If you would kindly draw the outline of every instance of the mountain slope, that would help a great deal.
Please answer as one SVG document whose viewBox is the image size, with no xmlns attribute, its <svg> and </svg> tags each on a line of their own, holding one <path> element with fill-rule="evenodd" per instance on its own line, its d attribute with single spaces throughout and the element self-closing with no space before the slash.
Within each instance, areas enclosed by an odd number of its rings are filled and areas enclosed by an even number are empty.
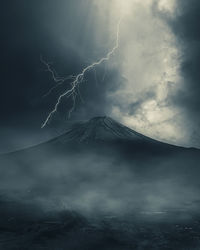
<svg viewBox="0 0 200 250">
<path fill-rule="evenodd" d="M 68 131 L 61 137 L 65 140 L 75 140 L 81 142 L 103 141 L 110 140 L 119 140 L 117 139 L 126 140 L 144 140 L 144 137 L 147 141 L 151 139 L 142 135 L 119 123 L 118 123 L 109 117 L 95 117 L 88 121 L 76 124 Z"/>
<path fill-rule="evenodd" d="M 123 147 L 130 146 L 131 143 L 135 147 L 139 147 L 141 146 L 145 148 L 147 146 L 151 146 L 155 147 L 157 146 L 166 148 L 181 149 L 182 147 L 172 145 L 155 140 L 149 137 L 143 135 L 117 122 L 111 118 L 106 116 L 102 117 L 95 117 L 87 121 L 83 121 L 72 124 L 66 131 L 66 132 L 58 137 L 53 139 L 48 142 L 48 144 L 54 143 L 69 144 L 75 143 L 80 145 L 81 143 L 86 144 L 96 144 L 103 143 L 108 145 L 112 143 L 112 146 L 119 144 L 121 142 L 123 145 Z"/>
<path fill-rule="evenodd" d="M 50 151 L 54 154 L 60 152 L 60 153 L 71 154 L 72 152 L 76 152 L 88 150 L 91 154 L 94 150 L 98 153 L 103 154 L 106 152 L 114 150 L 116 154 L 124 154 L 124 153 L 128 156 L 136 157 L 136 155 L 141 154 L 151 155 L 156 153 L 157 154 L 164 154 L 168 155 L 169 153 L 192 152 L 198 153 L 200 150 L 192 148 L 186 148 L 173 145 L 158 141 L 143 135 L 117 122 L 111 118 L 105 116 L 103 117 L 95 117 L 91 119 L 86 121 L 82 121 L 74 123 L 67 127 L 66 131 L 61 135 L 48 141 L 32 147 L 5 154 L 5 156 L 10 157 L 14 154 L 19 157 L 25 153 L 29 153 L 37 155 L 41 150 Z"/>
</svg>

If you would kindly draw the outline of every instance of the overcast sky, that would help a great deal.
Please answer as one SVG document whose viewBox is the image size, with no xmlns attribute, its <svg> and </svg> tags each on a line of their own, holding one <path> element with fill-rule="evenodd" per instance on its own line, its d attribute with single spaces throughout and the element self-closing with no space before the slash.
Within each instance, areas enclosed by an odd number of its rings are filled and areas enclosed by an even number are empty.
<svg viewBox="0 0 200 250">
<path fill-rule="evenodd" d="M 55 84 L 41 61 L 41 56 L 48 61 L 60 76 L 77 75 L 85 67 L 105 56 L 112 49 L 116 42 L 116 36 L 117 24 L 122 16 L 119 35 L 119 47 L 108 62 L 104 63 L 87 73 L 80 89 L 83 100 L 77 98 L 77 104 L 70 121 L 90 118 L 94 116 L 107 115 L 146 135 L 161 140 L 180 145 L 193 146 L 200 146 L 200 134 L 199 130 L 200 120 L 200 97 L 199 72 L 200 57 L 199 53 L 200 33 L 198 28 L 200 5 L 199 0 L 147 0 L 143 1 L 135 0 L 122 1 L 118 0 L 109 1 L 103 0 L 59 0 L 30 1 L 21 0 L 17 1 L 5 1 L 1 9 L 1 55 L 0 62 L 1 86 L 0 93 L 1 111 L 0 130 L 1 152 L 27 146 L 49 138 L 66 125 L 68 112 L 72 104 L 72 100 L 64 98 L 50 124 L 44 129 L 39 128 L 53 108 L 59 95 L 71 86 L 69 82 L 58 88 L 45 98 L 44 96 Z"/>
</svg>

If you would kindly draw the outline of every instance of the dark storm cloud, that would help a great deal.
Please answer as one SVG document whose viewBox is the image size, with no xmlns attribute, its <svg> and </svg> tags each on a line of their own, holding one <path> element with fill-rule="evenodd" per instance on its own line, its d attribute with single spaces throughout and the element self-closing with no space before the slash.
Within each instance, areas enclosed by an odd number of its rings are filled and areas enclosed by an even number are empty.
<svg viewBox="0 0 200 250">
<path fill-rule="evenodd" d="M 167 19 L 168 23 L 176 37 L 177 41 L 177 46 L 181 52 L 180 64 L 181 62 L 180 72 L 184 82 L 183 87 L 179 90 L 178 95 L 174 95 L 174 102 L 180 105 L 185 108 L 189 116 L 193 116 L 192 117 L 195 121 L 200 119 L 197 115 L 200 111 L 200 97 L 199 99 L 200 91 L 200 53 L 200 33 L 199 29 L 200 15 L 200 2 L 197 0 L 188 1 L 186 0 L 178 0 L 177 2 L 176 17 L 171 19 L 169 18 Z"/>
<path fill-rule="evenodd" d="M 36 1 L 28 2 L 24 0 L 19 1 L 8 1 L 4 3 L 1 9 L 1 34 L 2 38 L 0 42 L 1 57 L 0 60 L 0 74 L 1 78 L 0 91 L 0 101 L 1 109 L 0 113 L 1 121 L 1 128 L 8 127 L 8 131 L 18 129 L 22 132 L 23 128 L 39 132 L 42 123 L 55 104 L 59 94 L 63 91 L 63 88 L 59 88 L 52 94 L 46 98 L 42 97 L 55 84 L 52 80 L 50 75 L 40 60 L 41 54 L 45 60 L 51 63 L 60 76 L 64 76 L 80 73 L 83 68 L 106 54 L 109 48 L 108 39 L 107 21 L 105 17 L 103 21 L 105 29 L 98 31 L 100 15 L 94 5 L 91 5 L 91 1 L 69 0 L 53 1 L 54 0 Z M 116 69 L 108 70 L 105 76 L 105 81 L 101 81 L 104 75 L 104 65 L 97 69 L 97 81 L 93 71 L 88 74 L 86 81 L 81 88 L 84 104 L 79 99 L 77 102 L 77 109 L 72 119 L 80 118 L 79 119 L 91 117 L 97 115 L 101 115 L 106 113 L 106 87 L 112 88 L 119 81 L 116 75 L 119 75 Z M 62 121 L 67 119 L 67 112 L 71 107 L 72 101 L 64 99 L 54 120 Z M 101 33 L 97 39 L 96 35 L 97 33 Z"/>
<path fill-rule="evenodd" d="M 1 10 L 2 27 L 1 56 L 0 68 L 1 80 L 1 108 L 2 106 L 1 117 L 6 120 L 10 119 L 12 122 L 12 116 L 15 116 L 15 123 L 18 123 L 17 117 L 20 116 L 20 119 L 24 119 L 26 115 L 30 114 L 30 117 L 34 115 L 38 118 L 36 123 L 42 122 L 41 117 L 45 115 L 51 107 L 51 104 L 55 101 L 54 98 L 45 100 L 42 99 L 42 95 L 54 84 L 40 61 L 40 55 L 42 54 L 46 60 L 51 62 L 60 75 L 77 74 L 86 65 L 88 65 L 88 60 L 92 61 L 95 56 L 92 49 L 96 46 L 96 42 L 94 38 L 96 32 L 95 13 L 91 14 L 91 10 L 89 1 L 61 1 L 58 3 L 50 0 L 29 2 L 22 0 L 17 2 L 6 2 Z M 99 56 L 104 51 L 99 50 Z M 88 21 L 88 14 L 92 20 Z"/>
<path fill-rule="evenodd" d="M 62 87 L 46 98 L 41 97 L 55 84 L 40 60 L 40 55 L 52 64 L 60 76 L 65 76 L 79 73 L 86 66 L 104 56 L 112 46 L 114 34 L 109 35 L 109 13 L 104 14 L 108 19 L 102 17 L 95 4 L 91 4 L 91 0 L 85 1 L 81 0 L 62 0 L 58 2 L 51 0 L 29 2 L 21 0 L 16 2 L 8 1 L 4 4 L 1 10 L 1 21 L 2 25 L 1 34 L 3 38 L 0 43 L 1 52 L 0 67 L 1 83 L 0 96 L 1 114 L 1 128 L 15 129 L 16 127 L 33 129 L 38 132 L 42 123 L 55 104 L 59 94 L 63 91 Z M 166 17 L 166 12 L 162 17 L 166 19 L 177 39 L 177 47 L 182 51 L 181 66 L 181 71 L 184 81 L 184 85 L 178 93 L 172 93 L 168 99 L 169 105 L 184 107 L 190 118 L 196 122 L 200 104 L 199 97 L 200 90 L 199 85 L 199 47 L 198 16 L 199 4 L 196 0 L 188 1 L 179 1 L 175 18 Z M 107 68 L 104 82 L 104 65 L 96 69 L 96 77 L 94 71 L 89 72 L 86 77 L 86 81 L 80 87 L 84 102 L 79 99 L 72 119 L 86 119 L 94 116 L 112 114 L 112 108 L 116 103 L 123 112 L 131 116 L 137 113 L 144 101 L 154 99 L 149 94 L 140 95 L 128 104 L 123 93 L 115 98 L 109 97 L 122 88 L 124 80 L 120 75 L 117 57 L 115 63 L 114 68 Z M 71 100 L 63 99 L 58 111 L 51 126 L 56 127 L 66 121 L 67 112 L 71 107 Z M 133 72 L 134 79 L 139 81 L 137 88 L 144 82 L 144 90 L 148 87 L 143 76 L 143 67 L 134 67 L 138 69 Z M 143 28 L 144 32 L 148 31 L 139 23 L 138 32 Z M 140 61 L 136 64 L 146 65 L 144 61 Z M 142 8 L 141 15 L 146 14 Z M 152 40 L 153 46 L 157 40 Z M 133 51 L 134 58 L 137 51 Z M 124 59 L 120 58 L 122 64 Z M 152 44 L 148 42 L 148 47 Z M 116 99 L 120 99 L 121 103 Z"/>
</svg>

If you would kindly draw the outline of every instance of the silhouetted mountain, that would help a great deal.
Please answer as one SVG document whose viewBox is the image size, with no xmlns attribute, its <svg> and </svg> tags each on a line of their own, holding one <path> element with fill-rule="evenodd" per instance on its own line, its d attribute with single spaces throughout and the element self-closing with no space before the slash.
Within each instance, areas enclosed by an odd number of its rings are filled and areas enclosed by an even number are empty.
<svg viewBox="0 0 200 250">
<path fill-rule="evenodd" d="M 190 149 L 172 145 L 152 139 L 137 132 L 117 122 L 111 118 L 105 116 L 103 117 L 95 117 L 87 121 L 82 121 L 76 122 L 70 125 L 63 134 L 51 140 L 29 148 L 6 154 L 6 155 L 10 156 L 13 154 L 19 154 L 19 155 L 23 152 L 32 152 L 37 151 L 43 149 L 51 150 L 55 150 L 54 154 L 60 150 L 70 151 L 70 154 L 72 150 L 80 149 L 87 150 L 99 150 L 103 148 L 101 147 L 112 149 L 118 149 L 121 153 L 125 151 L 131 153 L 131 156 L 135 152 L 140 152 L 138 151 L 149 153 L 158 151 L 158 153 L 162 151 L 165 153 L 181 151 L 200 151 L 191 147 Z"/>
<path fill-rule="evenodd" d="M 139 141 L 144 140 L 152 140 L 146 137 L 115 121 L 109 117 L 104 116 L 106 117 L 96 117 L 91 119 L 91 120 L 74 124 L 60 139 L 67 140 L 75 140 L 79 142 L 87 142 L 115 140 L 135 140 Z"/>
<path fill-rule="evenodd" d="M 172 145 L 158 141 L 143 135 L 117 122 L 111 118 L 105 116 L 103 117 L 96 117 L 91 119 L 87 121 L 83 121 L 72 124 L 66 131 L 65 133 L 49 141 L 38 146 L 33 147 L 34 149 L 45 148 L 49 147 L 54 151 L 62 151 L 64 150 L 67 155 L 68 151 L 70 153 L 74 150 L 82 151 L 88 150 L 89 152 L 96 151 L 101 154 L 114 150 L 118 154 L 125 154 L 129 157 L 136 157 L 136 155 L 142 154 L 151 155 L 152 153 L 163 154 L 176 153 L 182 151 L 187 152 L 197 151 L 194 149 L 189 149 Z"/>
</svg>

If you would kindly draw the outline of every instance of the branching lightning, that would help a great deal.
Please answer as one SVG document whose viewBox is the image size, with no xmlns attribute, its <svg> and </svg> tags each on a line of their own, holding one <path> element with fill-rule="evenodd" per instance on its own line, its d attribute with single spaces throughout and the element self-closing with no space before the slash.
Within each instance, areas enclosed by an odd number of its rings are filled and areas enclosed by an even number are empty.
<svg viewBox="0 0 200 250">
<path fill-rule="evenodd" d="M 74 80 L 75 78 L 76 77 L 72 75 L 65 77 L 58 76 L 57 72 L 52 67 L 50 63 L 45 61 L 41 55 L 40 59 L 43 64 L 44 64 L 47 69 L 46 72 L 47 70 L 50 74 L 53 80 L 56 84 L 56 85 L 51 88 L 47 93 L 43 95 L 43 97 L 47 97 L 47 96 L 52 93 L 51 92 L 59 86 L 63 84 L 69 80 Z"/>
<path fill-rule="evenodd" d="M 120 19 L 117 26 L 117 28 L 116 41 L 114 46 L 106 55 L 106 56 L 95 62 L 86 67 L 82 70 L 82 72 L 75 76 L 70 76 L 65 78 L 63 77 L 58 76 L 56 72 L 52 69 L 50 64 L 46 62 L 41 57 L 41 61 L 46 65 L 48 71 L 50 72 L 53 79 L 56 84 L 53 88 L 51 88 L 45 96 L 46 96 L 52 92 L 55 88 L 69 80 L 72 80 L 71 84 L 70 82 L 71 88 L 65 91 L 59 96 L 55 105 L 53 109 L 48 115 L 46 119 L 40 128 L 44 128 L 49 122 L 52 117 L 57 111 L 59 105 L 63 98 L 65 97 L 67 98 L 72 97 L 72 107 L 69 111 L 68 115 L 69 119 L 71 115 L 75 108 L 76 102 L 76 98 L 79 94 L 79 85 L 84 82 L 85 74 L 93 69 L 95 69 L 96 66 L 100 65 L 105 62 L 110 60 L 111 57 L 119 47 L 119 34 L 120 30 L 121 18 Z"/>
</svg>

